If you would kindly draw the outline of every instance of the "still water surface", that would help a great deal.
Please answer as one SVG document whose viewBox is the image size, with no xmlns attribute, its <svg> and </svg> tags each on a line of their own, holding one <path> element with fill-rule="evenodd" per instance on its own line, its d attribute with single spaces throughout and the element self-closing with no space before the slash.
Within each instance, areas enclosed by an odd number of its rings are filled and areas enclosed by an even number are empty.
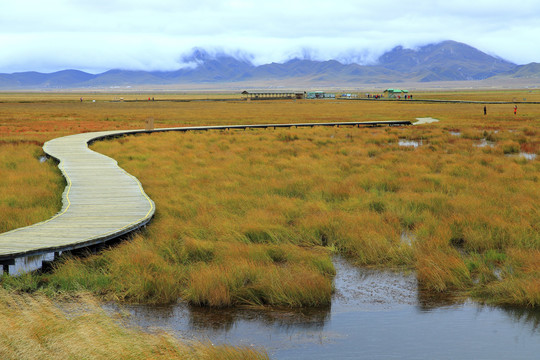
<svg viewBox="0 0 540 360">
<path fill-rule="evenodd" d="M 183 339 L 208 340 L 215 344 L 221 343 L 259 347 L 264 347 L 273 359 L 522 359 L 540 359 L 540 311 L 508 309 L 483 306 L 467 301 L 430 299 L 418 292 L 415 275 L 376 271 L 355 268 L 342 259 L 335 258 L 337 274 L 335 281 L 336 292 L 330 308 L 300 311 L 276 310 L 261 311 L 241 309 L 229 310 L 216 310 L 190 307 L 183 304 L 165 307 L 145 306 L 129 306 L 121 308 L 131 314 L 129 322 L 150 331 L 160 329 L 165 330 Z M 111 311 L 117 310 L 116 305 L 110 305 L 106 308 Z"/>
</svg>

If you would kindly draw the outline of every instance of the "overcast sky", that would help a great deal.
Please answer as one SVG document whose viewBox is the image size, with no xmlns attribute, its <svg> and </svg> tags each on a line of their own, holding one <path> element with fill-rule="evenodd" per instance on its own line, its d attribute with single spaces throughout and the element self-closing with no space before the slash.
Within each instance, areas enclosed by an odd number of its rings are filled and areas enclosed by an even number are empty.
<svg viewBox="0 0 540 360">
<path fill-rule="evenodd" d="M 223 52 L 247 58 L 256 65 L 271 62 L 282 62 L 294 57 L 305 56 L 318 60 L 337 59 L 343 62 L 371 63 L 380 55 L 396 46 L 415 47 L 444 40 L 454 40 L 466 43 L 492 55 L 496 55 L 518 64 L 540 62 L 540 0 L 534 0 L 330 0 L 274 0 L 270 1 L 244 0 L 34 0 L 16 1 L 0 0 L 0 73 L 32 70 L 50 72 L 65 69 L 77 69 L 95 73 L 114 68 L 149 70 L 174 70 L 186 65 L 182 59 L 196 46 L 214 52 Z"/>
</svg>

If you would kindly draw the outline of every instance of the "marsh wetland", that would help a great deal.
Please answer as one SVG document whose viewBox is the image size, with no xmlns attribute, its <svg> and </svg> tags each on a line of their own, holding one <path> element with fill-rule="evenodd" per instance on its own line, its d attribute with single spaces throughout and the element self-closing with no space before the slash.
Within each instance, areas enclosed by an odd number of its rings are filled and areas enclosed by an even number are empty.
<svg viewBox="0 0 540 360">
<path fill-rule="evenodd" d="M 99 300 L 107 311 L 94 307 L 89 314 L 62 320 L 62 313 L 51 311 L 61 321 L 100 319 L 100 324 L 132 331 L 148 339 L 150 354 L 162 343 L 167 354 L 180 354 L 177 343 L 203 342 L 190 347 L 202 358 L 216 358 L 230 350 L 231 358 L 266 357 L 265 350 L 272 358 L 530 358 L 540 347 L 538 307 L 540 303 L 539 166 L 539 104 L 521 104 L 519 116 L 513 116 L 510 104 L 490 105 L 489 117 L 483 117 L 481 105 L 410 102 L 340 101 L 111 102 L 98 99 L 96 103 L 37 95 L 31 102 L 19 102 L 16 95 L 8 95 L 0 111 L 0 167 L 3 175 L 0 185 L 0 230 L 5 231 L 46 219 L 61 208 L 58 199 L 64 184 L 53 162 L 39 162 L 41 144 L 48 139 L 75 132 L 142 127 L 147 117 L 154 117 L 156 127 L 299 122 L 402 120 L 431 117 L 441 121 L 409 127 L 290 129 L 156 134 L 133 136 L 94 143 L 91 148 L 117 160 L 122 167 L 139 179 L 158 209 L 151 225 L 115 247 L 84 257 L 66 257 L 49 272 L 2 278 L 2 310 L 15 301 L 21 310 L 5 320 L 18 324 L 20 314 L 32 314 L 32 303 L 47 308 L 67 297 L 84 307 Z M 10 342 L 0 342 L 0 352 L 26 347 L 36 338 L 57 344 L 66 332 L 84 331 L 71 326 L 57 333 L 13 333 Z M 517 96 L 514 92 L 415 94 L 415 99 L 430 96 L 501 99 Z M 113 336 L 108 344 L 129 343 L 129 337 Z M 225 345 L 216 354 L 208 341 Z M 144 333 L 163 328 L 169 335 Z M 540 94 L 526 92 L 529 100 Z"/>
<path fill-rule="evenodd" d="M 204 339 L 216 344 L 226 344 L 252 347 L 256 345 L 264 347 L 272 358 L 279 359 L 457 359 L 533 359 L 540 350 L 540 311 L 532 309 L 504 308 L 480 305 L 464 298 L 436 297 L 419 291 L 415 274 L 381 270 L 363 269 L 353 266 L 343 258 L 337 257 L 333 261 L 336 268 L 335 290 L 330 307 L 315 309 L 217 309 L 194 307 L 183 304 L 161 306 L 108 304 L 103 307 L 111 314 L 122 313 L 128 324 L 149 332 L 165 331 L 182 340 Z"/>
</svg>

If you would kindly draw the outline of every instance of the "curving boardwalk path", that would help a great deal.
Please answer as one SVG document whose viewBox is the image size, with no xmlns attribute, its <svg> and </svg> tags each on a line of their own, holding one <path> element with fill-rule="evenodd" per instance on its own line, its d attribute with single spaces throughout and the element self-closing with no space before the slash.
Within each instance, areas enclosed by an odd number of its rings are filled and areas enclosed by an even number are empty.
<svg viewBox="0 0 540 360">
<path fill-rule="evenodd" d="M 45 152 L 59 161 L 59 167 L 67 181 L 67 185 L 63 194 L 63 207 L 57 215 L 46 221 L 0 234 L 0 275 L 4 272 L 16 274 L 41 268 L 43 261 L 53 261 L 61 252 L 94 245 L 102 243 L 132 231 L 145 225 L 151 220 L 155 211 L 155 204 L 145 193 L 139 181 L 118 166 L 116 160 L 90 150 L 87 146 L 89 142 L 101 139 L 129 134 L 172 131 L 221 130 L 259 128 L 280 128 L 326 126 L 349 126 L 410 125 L 410 121 L 377 121 L 375 122 L 350 122 L 283 124 L 239 125 L 163 128 L 150 131 L 144 130 L 127 130 L 85 133 L 58 138 L 47 142 L 43 147 Z"/>
<path fill-rule="evenodd" d="M 40 268 L 42 261 L 52 261 L 59 252 L 97 244 L 114 238 L 131 231 L 149 222 L 155 211 L 154 203 L 144 192 L 138 180 L 120 168 L 115 160 L 89 149 L 87 143 L 97 137 L 108 136 L 123 132 L 100 132 L 96 133 L 85 133 L 58 138 L 45 143 L 44 150 L 47 154 L 59 160 L 59 167 L 67 181 L 67 185 L 63 194 L 63 207 L 59 213 L 49 220 L 30 226 L 14 230 L 0 235 L 0 258 L 11 274 Z"/>
</svg>

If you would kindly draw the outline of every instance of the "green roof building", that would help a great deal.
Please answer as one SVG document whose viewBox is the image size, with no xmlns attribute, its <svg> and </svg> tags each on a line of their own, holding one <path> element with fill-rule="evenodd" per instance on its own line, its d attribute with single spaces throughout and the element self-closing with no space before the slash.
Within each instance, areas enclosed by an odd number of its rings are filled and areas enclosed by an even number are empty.
<svg viewBox="0 0 540 360">
<path fill-rule="evenodd" d="M 387 89 L 383 92 L 387 95 L 388 98 L 395 98 L 399 95 L 404 95 L 408 93 L 408 90 L 396 89 Z"/>
<path fill-rule="evenodd" d="M 311 92 L 307 92 L 306 97 L 308 99 L 335 99 L 335 94 L 331 93 L 327 93 L 323 91 L 309 91 Z"/>
</svg>

